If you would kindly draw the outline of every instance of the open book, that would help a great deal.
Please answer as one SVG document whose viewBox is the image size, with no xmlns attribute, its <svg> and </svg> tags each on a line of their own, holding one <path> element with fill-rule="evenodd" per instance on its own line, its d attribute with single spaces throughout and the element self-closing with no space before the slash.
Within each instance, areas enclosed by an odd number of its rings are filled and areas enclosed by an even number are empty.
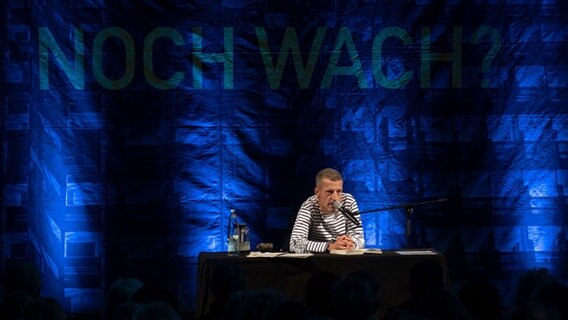
<svg viewBox="0 0 568 320">
<path fill-rule="evenodd" d="M 361 255 L 366 253 L 371 254 L 382 254 L 382 250 L 377 248 L 371 248 L 367 249 L 349 249 L 351 250 L 343 249 L 333 249 L 329 252 L 332 254 L 347 255 Z"/>
<path fill-rule="evenodd" d="M 331 254 L 350 255 L 361 255 L 365 253 L 365 250 L 361 249 L 333 249 L 329 251 Z"/>
</svg>

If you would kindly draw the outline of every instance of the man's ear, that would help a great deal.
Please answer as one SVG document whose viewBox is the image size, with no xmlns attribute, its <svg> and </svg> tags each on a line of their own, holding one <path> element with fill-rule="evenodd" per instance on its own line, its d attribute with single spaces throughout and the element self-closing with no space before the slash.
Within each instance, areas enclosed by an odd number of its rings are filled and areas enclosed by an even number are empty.
<svg viewBox="0 0 568 320">
<path fill-rule="evenodd" d="M 316 187 L 318 186 L 314 187 L 314 194 L 317 195 L 318 193 L 318 187 Z"/>
</svg>

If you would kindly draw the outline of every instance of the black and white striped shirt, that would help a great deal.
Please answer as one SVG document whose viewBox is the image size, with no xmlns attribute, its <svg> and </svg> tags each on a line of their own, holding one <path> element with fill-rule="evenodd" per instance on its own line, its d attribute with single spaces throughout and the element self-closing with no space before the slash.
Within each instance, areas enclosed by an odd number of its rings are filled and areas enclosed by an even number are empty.
<svg viewBox="0 0 568 320">
<path fill-rule="evenodd" d="M 357 203 L 352 195 L 348 193 L 343 193 L 341 200 L 342 206 L 354 214 L 356 219 L 359 221 L 359 227 L 354 224 L 342 214 L 338 211 L 332 214 L 325 215 L 322 213 L 315 195 L 310 197 L 303 203 L 298 212 L 292 231 L 290 239 L 290 249 L 292 252 L 299 241 L 307 241 L 307 252 L 325 252 L 327 247 L 328 242 L 333 241 L 341 235 L 347 234 L 352 237 L 356 244 L 356 248 L 364 248 L 365 241 Z"/>
</svg>

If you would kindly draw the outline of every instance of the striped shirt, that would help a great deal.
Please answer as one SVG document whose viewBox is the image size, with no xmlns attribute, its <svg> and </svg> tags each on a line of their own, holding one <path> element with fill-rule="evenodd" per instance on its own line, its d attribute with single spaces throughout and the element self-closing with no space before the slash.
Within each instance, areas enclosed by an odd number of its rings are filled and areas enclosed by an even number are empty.
<svg viewBox="0 0 568 320">
<path fill-rule="evenodd" d="M 365 241 L 358 207 L 356 201 L 352 195 L 348 193 L 343 193 L 341 200 L 342 207 L 353 213 L 355 217 L 359 222 L 359 227 L 354 224 L 339 211 L 325 215 L 321 211 L 316 196 L 314 195 L 305 200 L 298 212 L 292 231 L 290 239 L 290 250 L 293 252 L 297 242 L 307 242 L 307 252 L 326 252 L 328 242 L 333 241 L 341 235 L 347 234 L 352 237 L 356 244 L 355 248 L 364 248 Z"/>
</svg>

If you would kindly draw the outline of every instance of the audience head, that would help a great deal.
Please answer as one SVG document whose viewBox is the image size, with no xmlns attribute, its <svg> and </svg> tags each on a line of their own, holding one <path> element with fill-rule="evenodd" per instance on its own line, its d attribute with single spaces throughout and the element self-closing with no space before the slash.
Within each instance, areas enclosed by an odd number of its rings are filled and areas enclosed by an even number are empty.
<svg viewBox="0 0 568 320">
<path fill-rule="evenodd" d="M 133 301 L 129 301 L 129 302 L 122 303 L 116 306 L 115 309 L 112 314 L 106 317 L 103 317 L 102 320 L 123 320 L 127 319 L 130 320 L 134 318 L 136 312 L 140 305 Z"/>
<path fill-rule="evenodd" d="M 109 319 L 116 313 L 117 307 L 130 301 L 135 292 L 143 286 L 143 284 L 140 280 L 133 278 L 122 278 L 116 280 L 110 287 L 102 313 L 102 319 Z"/>
<path fill-rule="evenodd" d="M 513 314 L 513 319 L 518 320 L 558 320 L 568 318 L 568 307 L 566 303 L 566 297 L 568 297 L 568 286 L 549 275 L 546 269 L 526 271 L 519 279 L 516 295 L 516 309 Z"/>
<path fill-rule="evenodd" d="M 515 307 L 519 308 L 526 305 L 537 290 L 545 284 L 552 281 L 553 277 L 549 274 L 548 270 L 544 268 L 540 268 L 526 271 L 518 278 L 515 294 Z"/>
<path fill-rule="evenodd" d="M 374 298 L 372 302 L 375 310 L 373 312 L 377 311 L 380 304 L 380 284 L 378 278 L 372 273 L 366 270 L 359 270 L 361 271 L 356 271 L 350 274 L 348 277 L 352 277 L 360 280 L 370 286 L 370 288 Z"/>
<path fill-rule="evenodd" d="M 429 290 L 427 294 L 423 294 L 419 299 L 417 306 L 417 313 L 431 319 L 441 319 L 464 320 L 470 320 L 471 317 L 457 296 L 450 291 L 445 289 Z"/>
<path fill-rule="evenodd" d="M 313 275 L 308 279 L 305 292 L 305 305 L 310 312 L 317 315 L 326 316 L 331 316 L 333 312 L 331 305 L 331 299 L 330 295 L 331 289 L 340 278 L 334 273 L 323 271 Z"/>
<path fill-rule="evenodd" d="M 334 311 L 334 317 L 337 319 L 368 319 L 377 311 L 378 305 L 378 282 L 373 274 L 364 272 L 357 272 L 351 274 L 340 280 L 331 288 L 331 297 L 332 307 Z"/>
<path fill-rule="evenodd" d="M 132 301 L 141 304 L 147 304 L 151 302 L 160 301 L 166 303 L 176 310 L 178 310 L 179 305 L 177 299 L 170 290 L 166 287 L 160 284 L 154 283 L 148 283 L 150 284 L 145 284 L 141 287 L 134 293 L 132 297 Z"/>
<path fill-rule="evenodd" d="M 568 305 L 567 301 L 568 295 L 568 286 L 564 283 L 557 280 L 554 280 L 547 283 L 540 287 L 534 295 L 534 300 L 541 303 L 554 313 L 558 313 L 562 319 L 568 318 Z"/>
<path fill-rule="evenodd" d="M 139 304 L 134 313 L 133 320 L 180 320 L 182 319 L 178 312 L 170 305 L 163 301 L 152 301 L 145 304 Z"/>
<path fill-rule="evenodd" d="M 283 295 L 272 289 L 267 289 L 255 292 L 243 290 L 234 293 L 228 300 L 221 319 L 234 320 L 252 320 L 271 319 L 275 317 L 275 314 L 279 307 L 284 302 Z"/>
<path fill-rule="evenodd" d="M 473 319 L 478 320 L 491 320 L 500 318 L 501 308 L 501 298 L 500 293 L 496 287 L 487 281 L 479 279 L 480 280 L 473 280 L 463 285 L 458 292 L 458 297 Z"/>
</svg>

